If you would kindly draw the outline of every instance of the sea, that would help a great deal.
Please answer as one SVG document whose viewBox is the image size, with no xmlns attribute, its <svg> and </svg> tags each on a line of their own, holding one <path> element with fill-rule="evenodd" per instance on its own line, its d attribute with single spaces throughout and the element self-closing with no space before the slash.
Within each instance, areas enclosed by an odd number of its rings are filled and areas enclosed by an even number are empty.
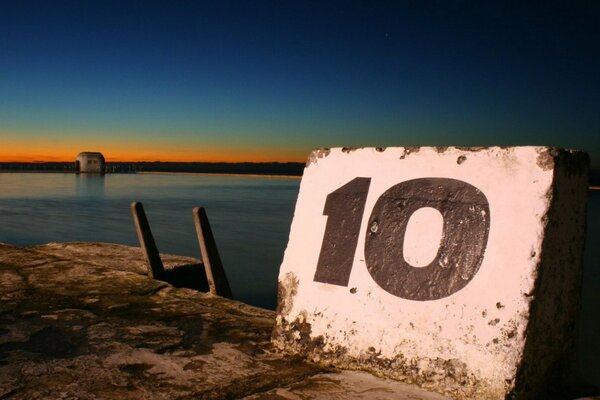
<svg viewBox="0 0 600 400">
<path fill-rule="evenodd" d="M 66 173 L 0 173 L 0 242 L 21 245 L 32 245 L 53 242 L 87 241 L 116 243 L 139 246 L 130 208 L 131 201 L 140 201 L 143 205 L 158 248 L 160 252 L 201 258 L 195 230 L 192 209 L 197 206 L 205 207 L 221 258 L 235 298 L 250 304 L 272 309 L 276 307 L 277 277 L 287 241 L 300 181 L 296 178 L 252 176 L 144 173 L 94 175 Z"/>
<path fill-rule="evenodd" d="M 139 246 L 130 210 L 131 201 L 139 201 L 143 203 L 159 252 L 200 258 L 192 213 L 192 209 L 197 206 L 205 207 L 230 284 L 235 298 L 246 303 L 274 310 L 276 303 L 278 270 L 283 258 L 301 179 L 294 177 L 196 174 L 150 173 L 93 175 L 66 173 L 0 173 L 0 242 L 21 245 L 79 241 L 108 242 Z M 600 190 L 590 190 L 588 198 L 588 215 L 587 238 L 584 262 L 583 302 L 580 327 L 579 354 L 583 376 L 600 385 L 600 369 L 587 366 L 597 366 L 600 359 L 600 238 Z"/>
</svg>

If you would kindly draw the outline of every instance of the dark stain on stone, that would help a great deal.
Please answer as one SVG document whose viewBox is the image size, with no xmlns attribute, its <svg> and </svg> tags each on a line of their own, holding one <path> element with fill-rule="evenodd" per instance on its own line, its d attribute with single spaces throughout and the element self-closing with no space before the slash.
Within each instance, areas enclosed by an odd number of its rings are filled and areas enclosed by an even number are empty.
<svg viewBox="0 0 600 400">
<path fill-rule="evenodd" d="M 299 391 L 307 393 L 322 393 L 320 392 L 328 393 L 331 389 L 332 385 L 339 386 L 341 387 L 342 383 L 342 379 L 333 379 L 331 375 L 325 376 L 321 375 L 317 375 L 304 381 L 296 383 L 291 387 L 295 391 Z M 261 400 L 269 400 L 274 399 L 289 400 L 291 397 L 269 397 L 265 398 L 261 395 Z M 299 398 L 301 397 L 294 396 L 294 399 Z M 303 400 L 307 397 L 302 396 Z"/>
<path fill-rule="evenodd" d="M 353 294 L 355 294 L 357 292 L 357 288 L 355 287 L 354 287 L 350 289 L 350 293 Z"/>
<path fill-rule="evenodd" d="M 276 394 L 272 395 L 269 391 L 274 389 L 293 386 L 295 388 L 307 382 L 312 375 L 329 371 L 320 369 L 315 366 L 304 362 L 302 358 L 295 356 L 289 356 L 285 361 L 265 360 L 264 363 L 271 365 L 278 372 L 275 374 L 267 374 L 259 373 L 249 378 L 237 380 L 236 384 L 230 385 L 224 387 L 219 385 L 213 389 L 202 391 L 200 396 L 195 396 L 192 398 L 207 399 L 238 399 L 245 398 L 250 394 L 255 393 L 262 399 L 289 399 L 289 397 L 280 397 Z"/>
<path fill-rule="evenodd" d="M 155 303 L 151 300 L 151 296 L 137 294 L 137 296 L 125 294 L 121 296 L 116 295 L 109 298 L 102 297 L 99 302 L 87 305 L 87 309 L 91 310 L 96 313 L 100 317 L 111 317 L 126 318 L 133 323 L 144 321 L 146 317 L 154 313 Z M 168 313 L 165 309 L 165 318 L 168 318 Z"/>
<path fill-rule="evenodd" d="M 201 355 L 211 354 L 213 344 L 221 342 L 229 342 L 235 344 L 244 342 L 243 333 L 237 334 L 235 329 L 236 325 L 226 320 L 214 320 L 210 321 L 206 320 L 199 315 L 194 315 L 189 317 L 179 318 L 175 318 L 165 321 L 170 327 L 175 327 L 183 333 L 180 343 L 176 347 L 192 351 L 196 354 Z"/>
<path fill-rule="evenodd" d="M 401 354 L 391 359 L 381 358 L 379 353 L 369 352 L 354 362 L 346 357 L 342 366 L 349 369 L 375 371 L 379 375 L 400 380 L 407 383 L 431 388 L 436 387 L 436 391 L 459 398 L 478 398 L 472 395 L 476 394 L 477 386 L 481 384 L 468 370 L 464 363 L 456 359 L 430 359 L 424 358 L 420 360 L 413 359 L 409 360 Z M 428 365 L 425 369 L 421 369 L 422 360 Z"/>
<path fill-rule="evenodd" d="M 461 165 L 461 164 L 465 162 L 467 158 L 465 157 L 467 156 L 462 155 L 457 158 L 457 164 Z"/>
<path fill-rule="evenodd" d="M 9 342 L 0 345 L 0 360 L 6 358 L 8 352 L 13 351 L 23 351 L 38 354 L 41 358 L 50 359 L 54 358 L 58 359 L 71 358 L 75 357 L 84 353 L 87 346 L 86 334 L 84 329 L 74 332 L 53 326 L 49 326 L 31 334 L 28 340 L 24 342 Z"/>
<path fill-rule="evenodd" d="M 320 148 L 313 150 L 309 155 L 306 163 L 306 167 L 308 167 L 314 163 L 315 163 L 320 159 L 326 157 L 330 154 L 330 149 L 328 148 Z"/>
<path fill-rule="evenodd" d="M 139 377 L 143 376 L 145 371 L 153 367 L 152 366 L 152 365 L 144 363 L 137 363 L 135 364 L 128 364 L 120 366 L 119 369 L 129 374 L 134 376 Z"/>
<path fill-rule="evenodd" d="M 325 338 L 321 335 L 314 338 L 311 337 L 312 327 L 310 323 L 306 322 L 305 316 L 301 316 L 290 322 L 284 318 L 281 323 L 277 325 L 273 331 L 273 341 L 283 346 L 288 349 L 292 348 L 296 349 L 293 353 L 301 353 L 317 351 L 321 349 L 325 342 Z"/>
<path fill-rule="evenodd" d="M 538 151 L 538 156 L 536 161 L 537 165 L 545 171 L 553 169 L 555 164 L 555 160 L 558 156 L 560 152 L 557 148 L 544 148 Z"/>
<path fill-rule="evenodd" d="M 289 328 L 285 331 L 292 336 L 287 338 L 287 341 L 295 341 L 297 345 L 305 351 L 309 353 L 322 349 L 325 342 L 324 337 L 320 335 L 316 337 L 311 337 L 312 327 L 304 318 L 298 318 L 290 323 Z M 294 339 L 295 333 L 299 333 L 299 339 Z"/>
<path fill-rule="evenodd" d="M 435 151 L 439 153 L 443 153 L 446 152 L 449 147 L 447 146 L 438 146 L 434 147 Z"/>
<path fill-rule="evenodd" d="M 360 148 L 350 147 L 343 147 L 341 152 L 348 153 L 358 150 Z"/>
<path fill-rule="evenodd" d="M 297 293 L 297 289 L 299 282 L 294 273 L 287 273 L 282 281 L 279 281 L 278 288 L 278 305 L 276 311 L 277 315 L 287 315 L 292 308 L 293 304 L 291 300 Z"/>
<path fill-rule="evenodd" d="M 418 152 L 420 149 L 420 147 L 404 147 L 402 155 L 401 154 L 400 159 L 404 159 L 411 154 L 414 153 Z"/>
<path fill-rule="evenodd" d="M 384 152 L 386 149 L 386 147 L 377 147 L 375 148 L 377 152 Z"/>
<path fill-rule="evenodd" d="M 462 151 L 477 152 L 482 151 L 490 148 L 491 147 L 485 146 L 476 146 L 470 147 L 460 146 L 456 146 L 455 148 Z"/>
<path fill-rule="evenodd" d="M 497 302 L 496 304 L 496 308 L 499 309 L 503 309 L 505 307 L 501 302 Z"/>
<path fill-rule="evenodd" d="M 322 368 L 334 368 L 367 371 L 376 375 L 402 381 L 407 383 L 429 388 L 458 399 L 478 398 L 479 390 L 487 385 L 469 371 L 465 363 L 457 359 L 429 359 L 425 357 L 420 357 L 416 359 L 407 359 L 404 355 L 399 354 L 391 358 L 382 357 L 380 352 L 373 346 L 359 356 L 350 355 L 347 348 L 336 344 L 332 350 L 324 351 L 322 346 L 328 341 L 322 336 L 311 338 L 311 326 L 302 316 L 291 322 L 283 320 L 281 324 L 283 328 L 278 339 L 287 353 L 293 355 L 301 355 L 312 361 Z M 424 361 L 426 366 L 422 369 Z"/>
<path fill-rule="evenodd" d="M 531 258 L 534 258 L 535 257 L 537 253 L 534 251 L 532 251 L 530 255 Z"/>
<path fill-rule="evenodd" d="M 199 360 L 193 360 L 186 364 L 183 368 L 184 371 L 190 370 L 195 371 L 200 371 L 206 363 L 205 361 Z"/>
<path fill-rule="evenodd" d="M 131 293 L 137 295 L 146 296 L 153 295 L 157 293 L 168 286 L 166 283 L 158 283 L 154 286 L 149 288 L 140 289 L 139 291 L 134 291 Z"/>
</svg>

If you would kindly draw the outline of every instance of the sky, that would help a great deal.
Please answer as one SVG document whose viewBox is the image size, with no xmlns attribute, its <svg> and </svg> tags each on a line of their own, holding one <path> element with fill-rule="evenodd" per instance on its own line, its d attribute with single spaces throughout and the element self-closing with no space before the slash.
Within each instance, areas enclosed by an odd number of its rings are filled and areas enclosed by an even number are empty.
<svg viewBox="0 0 600 400">
<path fill-rule="evenodd" d="M 104 1 L 0 0 L 0 161 L 72 161 L 80 151 L 102 151 L 108 161 L 304 161 L 311 149 L 321 147 L 547 145 L 588 150 L 594 168 L 600 168 L 600 1 L 529 2 L 427 1 L 171 1 L 133 0 Z"/>
</svg>

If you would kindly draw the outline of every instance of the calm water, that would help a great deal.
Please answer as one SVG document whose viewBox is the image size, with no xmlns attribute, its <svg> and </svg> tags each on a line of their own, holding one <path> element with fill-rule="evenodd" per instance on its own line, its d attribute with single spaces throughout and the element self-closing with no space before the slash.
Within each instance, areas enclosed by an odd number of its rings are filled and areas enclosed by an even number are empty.
<svg viewBox="0 0 600 400">
<path fill-rule="evenodd" d="M 160 251 L 200 258 L 191 211 L 196 206 L 206 207 L 226 271 L 236 299 L 252 304 L 269 308 L 275 308 L 278 271 L 287 241 L 300 180 L 292 178 L 247 177 L 207 175 L 109 174 L 103 177 L 70 174 L 16 173 L 0 173 L 0 241 L 20 245 L 42 244 L 52 241 L 104 241 L 139 246 L 129 208 L 130 203 L 135 200 L 143 203 Z M 584 269 L 583 303 L 579 357 L 582 372 L 591 381 L 600 384 L 600 368 L 596 368 L 600 357 L 600 231 L 600 190 L 589 193 L 587 242 Z"/>
<path fill-rule="evenodd" d="M 129 207 L 134 200 L 143 202 L 158 248 L 160 252 L 200 257 L 192 215 L 193 206 L 205 206 L 226 272 L 236 299 L 262 307 L 275 308 L 277 276 L 287 241 L 300 180 L 293 178 L 274 178 L 207 175 L 109 174 L 102 176 L 48 173 L 0 173 L 0 242 L 22 245 L 40 244 L 52 241 L 101 241 L 139 246 Z"/>
</svg>

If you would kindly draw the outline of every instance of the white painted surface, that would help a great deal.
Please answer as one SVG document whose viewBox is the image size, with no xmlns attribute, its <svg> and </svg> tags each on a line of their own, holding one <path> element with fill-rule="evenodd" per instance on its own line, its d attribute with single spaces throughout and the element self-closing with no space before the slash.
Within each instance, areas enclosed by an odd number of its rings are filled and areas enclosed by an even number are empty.
<svg viewBox="0 0 600 400">
<path fill-rule="evenodd" d="M 450 147 L 442 150 L 422 147 L 414 150 L 399 147 L 379 151 L 373 148 L 358 149 L 347 152 L 340 149 L 313 153 L 302 180 L 289 240 L 279 278 L 285 289 L 285 306 L 281 308 L 278 323 L 280 330 L 291 330 L 294 322 L 309 323 L 311 339 L 322 337 L 321 353 L 333 353 L 343 347 L 344 357 L 394 360 L 403 357 L 405 365 L 412 365 L 417 374 L 427 374 L 436 368 L 436 360 L 458 360 L 466 369 L 465 374 L 479 381 L 491 398 L 510 389 L 523 351 L 530 298 L 535 283 L 545 225 L 544 218 L 550 203 L 548 195 L 552 187 L 553 169 L 543 164 L 543 147 L 489 148 L 473 151 Z M 432 301 L 415 301 L 399 298 L 382 289 L 372 278 L 365 264 L 364 246 L 368 220 L 377 199 L 389 188 L 401 182 L 422 177 L 443 177 L 464 181 L 481 190 L 489 201 L 490 215 L 489 237 L 481 266 L 471 282 L 452 296 Z M 323 214 L 326 196 L 357 177 L 371 178 L 370 185 L 348 287 L 313 281 L 328 217 Z M 405 259 L 415 267 L 425 266 L 435 255 L 435 244 L 439 244 L 439 233 L 425 239 L 419 236 L 429 229 L 439 232 L 440 222 L 433 212 L 421 211 L 422 215 L 413 215 L 407 233 Z M 273 341 L 281 347 L 297 348 L 275 335 Z"/>
<path fill-rule="evenodd" d="M 443 216 L 437 209 L 430 207 L 423 207 L 413 213 L 408 222 L 405 236 L 403 246 L 404 257 L 407 263 L 414 267 L 424 267 L 430 264 L 435 258 L 438 252 L 443 232 Z"/>
</svg>

